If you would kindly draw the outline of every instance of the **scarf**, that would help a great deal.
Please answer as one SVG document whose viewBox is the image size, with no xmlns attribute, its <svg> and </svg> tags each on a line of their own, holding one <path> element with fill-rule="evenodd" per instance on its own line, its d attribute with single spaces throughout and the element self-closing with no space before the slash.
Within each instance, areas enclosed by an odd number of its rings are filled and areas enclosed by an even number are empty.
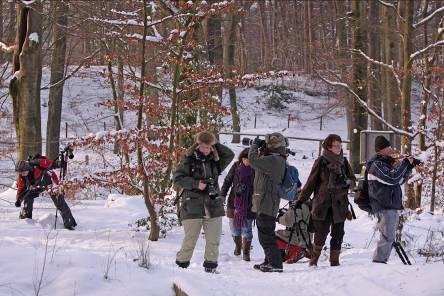
<svg viewBox="0 0 444 296">
<path fill-rule="evenodd" d="M 247 217 L 249 206 L 249 198 L 252 194 L 254 175 L 254 169 L 250 166 L 246 166 L 241 162 L 238 168 L 238 179 L 239 181 L 237 185 L 236 192 L 234 199 L 234 209 L 235 207 L 233 223 L 236 228 L 247 227 Z"/>
<path fill-rule="evenodd" d="M 344 157 L 342 152 L 338 155 L 337 155 L 330 151 L 324 148 L 323 153 L 323 158 L 326 160 L 327 164 L 326 166 L 329 171 L 329 174 L 328 189 L 334 189 L 341 188 L 341 184 L 338 184 L 338 179 L 341 175 L 345 175 L 344 164 Z"/>
</svg>

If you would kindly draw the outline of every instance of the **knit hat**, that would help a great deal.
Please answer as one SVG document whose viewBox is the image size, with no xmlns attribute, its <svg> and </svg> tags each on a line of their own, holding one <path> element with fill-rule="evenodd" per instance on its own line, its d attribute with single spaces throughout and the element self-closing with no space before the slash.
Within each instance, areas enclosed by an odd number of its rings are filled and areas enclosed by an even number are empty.
<svg viewBox="0 0 444 296">
<path fill-rule="evenodd" d="M 385 137 L 380 135 L 381 136 L 377 136 L 375 140 L 375 152 L 378 152 L 390 146 L 391 146 L 390 140 L 389 142 Z"/>
<path fill-rule="evenodd" d="M 288 139 L 283 136 L 282 134 L 278 133 L 270 133 L 272 134 L 267 134 L 265 137 L 265 141 L 269 152 L 281 153 L 285 153 L 285 147 L 289 146 L 288 145 Z"/>
<path fill-rule="evenodd" d="M 210 132 L 206 131 L 202 131 L 195 136 L 195 141 L 197 144 L 201 144 L 214 145 L 217 143 L 217 140 L 214 134 Z"/>
</svg>

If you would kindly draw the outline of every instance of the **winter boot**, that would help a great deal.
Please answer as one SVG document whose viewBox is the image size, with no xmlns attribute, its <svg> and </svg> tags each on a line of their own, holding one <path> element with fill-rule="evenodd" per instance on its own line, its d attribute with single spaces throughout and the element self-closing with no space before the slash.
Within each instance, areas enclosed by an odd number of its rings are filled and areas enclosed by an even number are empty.
<svg viewBox="0 0 444 296">
<path fill-rule="evenodd" d="M 185 268 L 183 269 L 189 268 L 187 267 L 191 264 L 190 263 L 189 261 L 183 262 L 177 261 L 177 259 L 175 263 L 181 268 Z"/>
<path fill-rule="evenodd" d="M 335 250 L 331 249 L 330 252 L 330 265 L 333 266 L 339 266 L 339 260 L 340 250 Z"/>
<path fill-rule="evenodd" d="M 210 273 L 217 273 L 216 267 L 217 269 L 218 263 L 216 262 L 210 261 L 206 261 L 206 259 L 203 264 L 203 265 L 205 272 Z"/>
<path fill-rule="evenodd" d="M 318 246 L 313 244 L 312 256 L 311 257 L 309 264 L 309 266 L 317 266 L 318 260 L 321 254 L 321 253 L 323 246 Z"/>
<path fill-rule="evenodd" d="M 246 261 L 250 261 L 250 254 L 251 244 L 251 240 L 248 240 L 244 238 L 242 241 L 243 260 Z"/>
<path fill-rule="evenodd" d="M 265 261 L 259 264 L 255 264 L 253 267 L 254 269 L 259 270 L 260 270 L 261 266 L 268 265 L 268 261 L 266 258 L 263 260 Z"/>
<path fill-rule="evenodd" d="M 268 264 L 264 265 L 263 264 L 260 268 L 260 271 L 265 272 L 283 272 L 283 268 L 281 267 L 273 267 L 272 265 Z"/>
<path fill-rule="evenodd" d="M 235 245 L 234 255 L 237 256 L 239 256 L 241 253 L 242 244 L 242 240 L 241 236 L 233 236 L 233 238 Z"/>
</svg>

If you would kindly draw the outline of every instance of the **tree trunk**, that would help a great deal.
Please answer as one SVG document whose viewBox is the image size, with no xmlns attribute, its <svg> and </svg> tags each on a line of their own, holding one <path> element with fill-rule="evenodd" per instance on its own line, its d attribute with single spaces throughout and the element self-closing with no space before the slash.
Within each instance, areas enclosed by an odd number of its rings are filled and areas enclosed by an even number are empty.
<svg viewBox="0 0 444 296">
<path fill-rule="evenodd" d="M 265 71 L 269 69 L 270 63 L 270 45 L 268 35 L 269 27 L 268 29 L 267 23 L 265 7 L 265 1 L 260 1 L 258 2 L 259 6 L 259 21 L 261 41 L 260 45 L 262 49 L 262 57 L 261 70 Z"/>
<path fill-rule="evenodd" d="M 142 147 L 138 145 L 137 150 L 137 158 L 139 174 L 141 176 L 143 185 L 143 195 L 146 206 L 149 214 L 150 220 L 151 225 L 150 232 L 148 239 L 152 241 L 157 241 L 159 237 L 160 229 L 158 224 L 158 220 L 157 213 L 154 207 L 152 196 L 153 196 L 152 191 L 149 187 L 149 182 L 148 177 L 145 171 L 144 161 L 143 156 Z M 144 76 L 146 64 L 145 58 L 146 44 L 146 39 L 148 28 L 147 19 L 148 15 L 147 10 L 147 0 L 143 0 L 144 22 L 143 31 L 142 46 L 141 59 L 142 57 L 141 66 L 141 72 L 140 83 L 139 96 L 142 97 L 144 96 Z M 142 99 L 138 112 L 137 123 L 137 127 L 140 131 L 142 129 L 143 121 L 143 105 L 144 101 Z"/>
<path fill-rule="evenodd" d="M 226 14 L 224 24 L 223 47 L 223 61 L 225 71 L 224 75 L 227 79 L 231 77 L 232 69 L 235 63 L 234 59 L 235 57 L 236 32 L 237 30 L 239 19 L 237 16 L 230 15 Z M 235 87 L 230 87 L 229 90 L 230 103 L 232 119 L 232 132 L 240 132 L 240 120 L 237 108 L 237 104 L 236 91 Z M 240 135 L 233 135 L 232 143 L 240 143 Z"/>
<path fill-rule="evenodd" d="M 414 3 L 413 0 L 406 0 L 401 3 L 401 14 L 405 20 L 402 23 L 401 31 L 403 36 L 402 51 L 402 73 L 403 73 L 401 93 L 401 128 L 404 130 L 411 130 L 411 97 L 412 75 L 412 63 L 410 60 L 410 55 L 412 52 L 413 26 L 412 28 L 413 20 Z M 413 189 L 413 185 L 405 184 L 405 194 L 407 198 L 407 208 L 415 209 L 417 206 Z M 406 136 L 401 136 L 401 151 L 403 154 L 407 154 L 411 153 L 411 139 Z"/>
<path fill-rule="evenodd" d="M 59 147 L 63 93 L 64 82 L 58 83 L 64 79 L 65 71 L 66 39 L 66 30 L 68 23 L 68 12 L 69 6 L 67 1 L 59 1 L 57 2 L 51 2 L 52 8 L 55 13 L 55 22 L 53 25 L 54 30 L 53 34 L 54 50 L 52 55 L 50 85 L 58 84 L 50 88 L 49 94 L 48 107 L 47 129 L 46 134 L 47 141 L 46 148 L 46 155 L 51 159 L 55 159 L 58 155 L 59 151 Z"/>
<path fill-rule="evenodd" d="M 368 53 L 370 57 L 376 60 L 381 60 L 380 55 L 380 51 L 379 47 L 380 43 L 379 35 L 380 37 L 379 14 L 379 4 L 375 1 L 369 1 L 369 12 L 368 27 L 373 29 L 368 30 Z M 370 108 L 380 115 L 381 115 L 381 99 L 379 90 L 381 82 L 380 77 L 380 67 L 370 62 L 368 64 L 369 71 L 368 82 L 368 103 Z M 370 121 L 370 125 L 371 129 L 376 130 L 382 130 L 382 123 L 373 116 L 371 116 Z"/>
<path fill-rule="evenodd" d="M 305 1 L 304 4 L 304 68 L 305 72 L 311 75 L 312 73 L 312 24 L 311 19 L 312 13 L 311 7 L 313 3 L 310 1 Z"/>
<path fill-rule="evenodd" d="M 42 10 L 41 1 L 36 1 L 28 7 L 17 4 L 17 15 L 16 46 L 13 56 L 13 70 L 14 76 L 10 83 L 9 88 L 13 103 L 13 112 L 15 127 L 16 127 L 18 160 L 26 159 L 30 155 L 36 153 L 41 153 L 42 144 L 41 129 L 40 100 L 41 74 L 42 70 L 41 65 L 42 24 L 41 16 Z"/>
<path fill-rule="evenodd" d="M 355 173 L 360 173 L 360 131 L 367 129 L 367 111 L 357 103 L 356 100 L 353 100 L 352 109 L 352 127 L 353 131 L 350 140 L 350 150 L 351 152 L 350 163 Z M 359 50 L 366 52 L 366 26 L 364 2 L 357 0 L 353 0 L 352 5 L 352 13 L 353 47 L 355 50 Z M 362 100 L 366 101 L 367 89 L 367 62 L 363 57 L 358 54 L 353 54 L 352 63 L 352 85 L 354 92 L 358 94 Z"/>
<path fill-rule="evenodd" d="M 346 17 L 346 10 L 345 1 L 339 0 L 334 0 L 336 19 L 336 24 L 335 24 L 337 33 L 336 36 L 337 40 L 336 41 L 338 49 L 336 52 L 336 59 L 338 62 L 340 69 L 340 75 L 342 81 L 346 81 L 348 75 L 347 68 L 347 61 L 349 57 L 347 50 L 348 45 L 347 44 Z M 352 134 L 351 124 L 352 104 L 352 100 L 349 96 L 347 91 L 342 88 L 337 88 L 337 96 L 346 103 L 346 107 L 347 111 L 346 113 L 347 123 L 348 139 L 350 139 Z"/>
</svg>

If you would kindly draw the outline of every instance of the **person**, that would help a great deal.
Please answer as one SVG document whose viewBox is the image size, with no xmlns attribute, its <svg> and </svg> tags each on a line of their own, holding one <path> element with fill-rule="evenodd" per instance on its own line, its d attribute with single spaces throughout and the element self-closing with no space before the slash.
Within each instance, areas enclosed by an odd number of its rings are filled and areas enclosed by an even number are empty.
<svg viewBox="0 0 444 296">
<path fill-rule="evenodd" d="M 402 194 L 401 185 L 406 182 L 411 171 L 414 166 L 414 160 L 412 156 L 404 158 L 400 163 L 396 164 L 396 160 L 392 156 L 394 152 L 389 141 L 383 136 L 378 136 L 375 140 L 375 150 L 376 154 L 367 162 L 366 166 L 368 173 L 368 189 L 370 205 L 373 212 L 377 218 L 376 228 L 380 233 L 380 237 L 373 255 L 373 262 L 378 263 L 387 263 L 395 240 L 396 231 L 399 220 L 399 212 L 402 208 Z"/>
<path fill-rule="evenodd" d="M 252 211 L 256 213 L 256 223 L 258 231 L 258 237 L 260 244 L 264 251 L 265 257 L 264 261 L 260 264 L 253 265 L 254 268 L 263 272 L 283 272 L 281 253 L 278 247 L 275 234 L 276 216 L 278 212 L 280 201 L 276 184 L 281 184 L 285 174 L 288 141 L 281 133 L 272 133 L 265 136 L 265 141 L 256 138 L 250 147 L 248 157 L 250 165 L 255 169 L 254 188 Z"/>
<path fill-rule="evenodd" d="M 217 142 L 216 137 L 211 133 L 207 131 L 199 132 L 195 137 L 195 142 L 188 150 L 185 156 L 177 167 L 174 173 L 173 180 L 174 184 L 178 189 L 180 201 L 179 208 L 179 216 L 184 229 L 185 234 L 181 248 L 176 255 L 176 263 L 179 267 L 188 268 L 198 237 L 203 226 L 206 242 L 203 266 L 206 272 L 215 272 L 218 265 L 219 247 L 220 239 L 222 231 L 222 218 L 225 214 L 224 207 L 224 200 L 219 193 L 218 177 L 223 170 L 227 167 L 234 157 L 234 153 L 227 147 Z"/>
<path fill-rule="evenodd" d="M 16 172 L 18 172 L 17 191 L 15 206 L 20 208 L 23 203 L 19 216 L 20 220 L 27 218 L 32 219 L 32 215 L 34 199 L 38 197 L 42 192 L 50 188 L 52 184 L 59 184 L 59 180 L 55 172 L 51 170 L 61 167 L 60 166 L 59 162 L 48 159 L 44 156 L 36 155 L 32 160 L 28 161 L 20 160 L 16 166 Z M 72 231 L 77 225 L 69 207 L 66 202 L 63 194 L 48 192 L 57 210 L 60 212 L 65 228 Z"/>
<path fill-rule="evenodd" d="M 311 214 L 314 230 L 314 241 L 311 258 L 309 262 L 309 266 L 317 266 L 319 258 L 329 232 L 331 236 L 330 243 L 330 266 L 338 266 L 341 247 L 344 235 L 344 223 L 347 217 L 351 216 L 349 210 L 348 193 L 349 189 L 354 187 L 355 176 L 347 160 L 343 155 L 342 146 L 342 141 L 339 135 L 333 134 L 329 134 L 324 140 L 322 145 L 323 149 L 323 153 L 313 164 L 310 174 L 297 202 L 299 205 L 307 201 L 314 191 Z"/>
<path fill-rule="evenodd" d="M 221 196 L 226 197 L 229 190 L 230 190 L 227 201 L 227 207 L 226 216 L 228 216 L 230 228 L 235 245 L 234 254 L 235 256 L 239 256 L 242 252 L 244 261 L 250 261 L 250 256 L 251 242 L 253 237 L 252 226 L 255 215 L 251 210 L 252 206 L 253 182 L 255 173 L 253 168 L 249 165 L 248 158 L 248 153 L 249 149 L 245 148 L 239 155 L 238 161 L 233 164 L 224 180 L 221 190 Z"/>
</svg>

